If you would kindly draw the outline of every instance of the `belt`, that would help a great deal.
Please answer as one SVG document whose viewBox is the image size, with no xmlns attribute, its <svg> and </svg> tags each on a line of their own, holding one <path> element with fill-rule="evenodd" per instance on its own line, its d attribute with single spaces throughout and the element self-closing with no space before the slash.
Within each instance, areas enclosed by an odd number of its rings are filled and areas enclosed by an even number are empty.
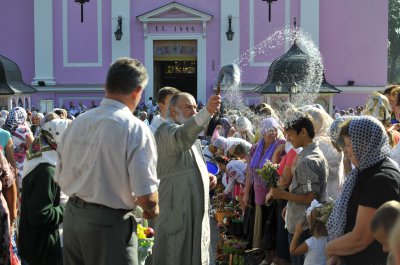
<svg viewBox="0 0 400 265">
<path fill-rule="evenodd" d="M 83 208 L 91 208 L 91 207 L 107 209 L 119 211 L 128 212 L 132 211 L 133 210 L 123 209 L 117 209 L 113 208 L 100 204 L 89 202 L 85 201 L 80 198 L 75 196 L 76 197 L 70 197 L 68 201 L 68 203 L 70 203 L 74 205 L 75 206 Z"/>
</svg>

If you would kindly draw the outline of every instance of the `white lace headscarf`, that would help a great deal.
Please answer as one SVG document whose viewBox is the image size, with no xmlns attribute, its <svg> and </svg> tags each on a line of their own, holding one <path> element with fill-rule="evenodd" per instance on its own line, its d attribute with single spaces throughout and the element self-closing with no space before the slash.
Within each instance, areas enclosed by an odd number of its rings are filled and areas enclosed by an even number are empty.
<svg viewBox="0 0 400 265">
<path fill-rule="evenodd" d="M 376 119 L 377 118 L 366 116 L 352 117 L 349 126 L 349 136 L 351 141 L 354 154 L 359 163 L 358 167 L 356 167 L 349 173 L 343 186 L 343 190 L 336 201 L 333 209 L 327 223 L 327 227 L 329 240 L 330 240 L 343 236 L 347 220 L 347 209 L 349 200 L 354 188 L 357 179 L 359 172 L 372 166 L 389 156 L 391 152 L 386 131 L 381 122 Z"/>
<path fill-rule="evenodd" d="M 229 121 L 232 125 L 237 123 L 236 122 L 236 121 L 238 117 L 236 114 L 233 114 L 227 117 Z"/>
<path fill-rule="evenodd" d="M 329 114 L 323 109 L 321 109 L 311 105 L 306 105 L 306 106 L 299 108 L 302 110 L 310 114 L 314 121 L 314 125 L 315 137 L 319 137 L 321 136 L 328 137 L 329 135 L 329 129 L 331 125 L 333 122 L 333 120 Z"/>
<path fill-rule="evenodd" d="M 253 128 L 252 129 L 252 125 L 250 121 L 250 120 L 243 116 L 242 116 L 238 118 L 237 117 L 236 124 L 237 131 L 239 131 L 241 133 L 247 132 L 251 132 Z"/>
</svg>

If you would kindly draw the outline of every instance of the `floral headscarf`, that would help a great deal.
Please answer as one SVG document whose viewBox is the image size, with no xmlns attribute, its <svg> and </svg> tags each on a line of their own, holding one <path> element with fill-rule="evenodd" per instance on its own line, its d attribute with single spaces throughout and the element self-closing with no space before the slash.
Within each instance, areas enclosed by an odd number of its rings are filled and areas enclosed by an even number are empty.
<svg viewBox="0 0 400 265">
<path fill-rule="evenodd" d="M 24 177 L 41 163 L 48 163 L 54 166 L 56 165 L 57 157 L 56 151 L 57 145 L 60 141 L 62 135 L 65 131 L 69 124 L 69 120 L 59 119 L 55 119 L 45 123 L 39 133 L 38 137 L 36 138 L 27 152 L 24 164 L 23 172 L 22 176 Z"/>
<path fill-rule="evenodd" d="M 383 95 L 378 92 L 373 92 L 368 99 L 365 108 L 362 112 L 363 113 L 360 114 L 374 117 L 380 121 L 385 124 L 389 124 L 390 123 L 391 115 L 391 108 L 388 99 Z"/>
<path fill-rule="evenodd" d="M 366 116 L 352 117 L 349 126 L 349 132 L 354 154 L 359 163 L 359 166 L 354 168 L 348 175 L 344 184 L 343 189 L 336 202 L 327 223 L 328 236 L 330 240 L 337 238 L 343 235 L 347 220 L 347 209 L 349 200 L 354 188 L 359 172 L 374 165 L 389 156 L 391 151 L 388 140 L 387 134 L 381 122 L 380 122 L 375 118 Z"/>
<path fill-rule="evenodd" d="M 10 111 L 8 116 L 5 122 L 4 129 L 5 129 L 11 132 L 11 131 L 15 131 L 15 130 L 19 125 L 23 125 L 26 121 L 27 117 L 27 112 L 21 107 L 15 107 Z"/>
</svg>

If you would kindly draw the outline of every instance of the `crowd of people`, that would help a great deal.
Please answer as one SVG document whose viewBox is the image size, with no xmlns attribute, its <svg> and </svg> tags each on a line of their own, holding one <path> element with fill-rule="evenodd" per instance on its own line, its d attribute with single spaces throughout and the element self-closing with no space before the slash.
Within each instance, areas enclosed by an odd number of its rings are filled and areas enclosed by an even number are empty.
<svg viewBox="0 0 400 265">
<path fill-rule="evenodd" d="M 93 103 L 89 110 L 84 106 L 56 109 L 44 114 L 27 111 L 20 107 L 1 112 L 0 151 L 0 264 L 138 264 L 138 242 L 134 209 L 139 206 L 143 211 L 143 218 L 150 219 L 155 231 L 153 253 L 148 262 L 157 265 L 209 264 L 210 232 L 209 207 L 211 195 L 239 201 L 243 214 L 243 230 L 249 251 L 262 250 L 266 257 L 260 264 L 354 265 L 363 264 L 400 264 L 400 149 L 400 125 L 400 86 L 389 86 L 385 91 L 372 93 L 364 107 L 356 108 L 354 115 L 337 112 L 329 114 L 319 105 L 293 106 L 286 104 L 284 109 L 275 109 L 264 103 L 247 110 L 237 110 L 221 105 L 221 95 L 211 95 L 204 106 L 198 106 L 194 97 L 173 87 L 162 87 L 157 96 L 138 106 L 149 78 L 143 64 L 135 59 L 121 57 L 110 66 L 105 83 L 106 95 L 98 107 Z M 266 164 L 277 165 L 275 185 L 270 185 L 259 173 Z M 208 172 L 206 161 L 216 164 L 220 171 L 218 177 Z M 223 192 L 216 194 L 212 192 L 218 181 L 225 186 Z"/>
</svg>

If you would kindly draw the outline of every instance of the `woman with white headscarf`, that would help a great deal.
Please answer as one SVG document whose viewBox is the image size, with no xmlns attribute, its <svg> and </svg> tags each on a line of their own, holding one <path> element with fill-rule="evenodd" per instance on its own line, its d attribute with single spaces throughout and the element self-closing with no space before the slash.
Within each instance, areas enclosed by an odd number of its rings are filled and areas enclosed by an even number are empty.
<svg viewBox="0 0 400 265">
<path fill-rule="evenodd" d="M 348 174 L 341 193 L 336 202 L 327 223 L 328 236 L 330 241 L 325 248 L 328 259 L 328 264 L 340 264 L 339 257 L 343 258 L 346 265 L 352 265 L 367 264 L 371 265 L 386 264 L 387 253 L 384 253 L 381 246 L 373 237 L 370 228 L 371 221 L 377 209 L 386 202 L 392 200 L 400 201 L 400 173 L 397 164 L 389 158 L 390 150 L 388 139 L 385 129 L 381 123 L 373 117 L 362 116 L 352 118 L 343 124 L 340 132 L 339 139 L 345 155 L 354 166 L 353 170 Z"/>
<path fill-rule="evenodd" d="M 243 198 L 243 202 L 246 207 L 250 206 L 253 203 L 248 199 L 252 197 L 250 192 L 254 191 L 255 216 L 254 221 L 254 228 L 252 232 L 252 247 L 254 248 L 275 249 L 275 245 L 266 246 L 261 243 L 263 236 L 276 236 L 276 229 L 271 226 L 276 225 L 276 219 L 267 220 L 268 216 L 267 215 L 272 211 L 276 211 L 276 207 L 269 206 L 265 206 L 266 200 L 266 196 L 269 190 L 266 185 L 265 181 L 258 175 L 257 170 L 263 167 L 268 160 L 275 164 L 279 163 L 285 147 L 285 140 L 278 138 L 278 132 L 280 129 L 278 122 L 272 118 L 266 118 L 261 123 L 260 130 L 262 137 L 258 143 L 254 145 L 250 153 L 248 165 L 246 173 L 246 181 Z M 272 255 L 268 255 L 262 264 L 269 264 L 272 260 Z M 266 227 L 267 221 L 272 221 L 270 226 Z M 271 243 L 271 241 L 267 240 L 265 242 Z"/>
<path fill-rule="evenodd" d="M 229 150 L 236 146 L 240 144 L 243 144 L 246 149 L 247 153 L 249 152 L 252 145 L 244 139 L 232 137 L 226 138 L 222 136 L 219 136 L 213 143 L 212 145 L 217 149 L 214 153 L 215 154 L 223 155 L 227 155 Z"/>
<path fill-rule="evenodd" d="M 237 131 L 234 135 L 234 137 L 239 138 L 241 138 L 251 143 L 253 142 L 254 136 L 253 132 L 252 131 L 253 129 L 250 120 L 243 116 L 240 117 L 236 119 L 236 131 Z"/>
<path fill-rule="evenodd" d="M 69 123 L 69 120 L 55 119 L 44 124 L 38 136 L 33 143 L 27 153 L 23 174 L 23 185 L 22 194 L 21 213 L 19 225 L 19 255 L 27 262 L 32 265 L 39 264 L 62 264 L 61 246 L 62 240 L 60 237 L 59 225 L 63 222 L 63 218 L 65 205 L 61 203 L 61 193 L 60 188 L 53 180 L 57 158 L 56 148 Z"/>
<path fill-rule="evenodd" d="M 309 105 L 300 108 L 304 111 L 310 114 L 314 121 L 314 129 L 315 133 L 314 142 L 318 142 L 319 147 L 325 158 L 328 163 L 329 169 L 329 173 L 327 179 L 326 194 L 330 199 L 335 200 L 339 194 L 344 181 L 343 160 L 343 154 L 335 149 L 331 142 L 329 131 L 330 127 L 334 121 L 329 114 L 325 110 Z"/>
</svg>

